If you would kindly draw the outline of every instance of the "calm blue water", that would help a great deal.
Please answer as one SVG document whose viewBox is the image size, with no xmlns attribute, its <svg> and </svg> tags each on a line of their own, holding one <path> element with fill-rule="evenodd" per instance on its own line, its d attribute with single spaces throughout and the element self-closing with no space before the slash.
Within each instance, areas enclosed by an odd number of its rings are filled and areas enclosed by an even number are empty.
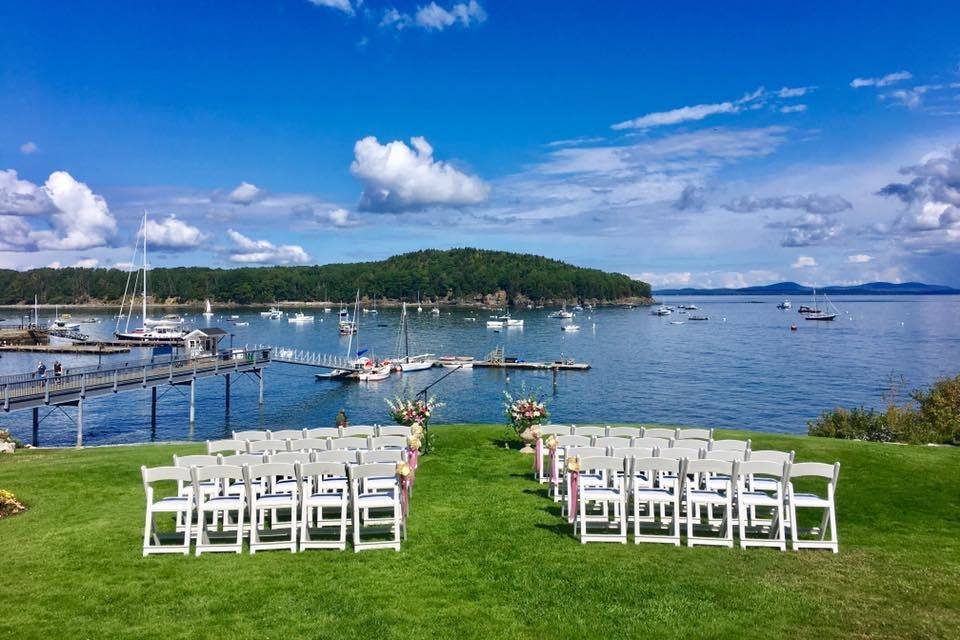
<svg viewBox="0 0 960 640">
<path fill-rule="evenodd" d="M 501 422 L 503 390 L 518 392 L 523 385 L 546 396 L 554 419 L 561 422 L 651 421 L 787 432 L 805 432 L 806 421 L 828 407 L 857 405 L 880 406 L 891 376 L 906 378 L 908 390 L 960 369 L 960 296 L 841 298 L 835 301 L 842 314 L 834 323 L 806 322 L 795 310 L 777 310 L 775 297 L 683 298 L 668 303 L 694 302 L 711 320 L 674 325 L 686 316 L 653 317 L 647 309 L 604 309 L 579 315 L 580 333 L 561 332 L 560 321 L 546 318 L 547 310 L 516 312 L 526 327 L 496 333 L 484 326 L 485 312 L 445 311 L 439 316 L 411 314 L 411 352 L 483 356 L 501 344 L 508 355 L 536 361 L 569 356 L 594 365 L 591 371 L 559 373 L 555 389 L 550 373 L 488 370 L 456 371 L 434 389 L 446 406 L 434 417 L 436 422 Z M 266 370 L 265 407 L 258 408 L 256 379 L 244 377 L 233 381 L 231 413 L 225 414 L 223 380 L 208 379 L 197 382 L 197 423 L 189 429 L 187 396 L 172 388 L 159 401 L 157 433 L 151 434 L 149 390 L 89 400 L 85 405 L 85 440 L 87 444 L 224 437 L 232 429 L 329 425 L 342 406 L 354 423 L 387 422 L 384 399 L 405 391 L 416 392 L 448 371 L 438 368 L 365 384 L 315 380 L 312 368 L 274 364 Z M 345 355 L 348 340 L 337 335 L 336 315 L 314 311 L 317 323 L 303 326 L 260 318 L 256 309 L 239 312 L 248 327 L 234 327 L 218 316 L 209 324 L 233 331 L 234 346 L 269 344 Z M 379 316 L 361 315 L 360 346 L 383 356 L 392 354 L 400 311 L 382 309 Z M 76 426 L 57 410 L 41 421 L 41 445 L 73 444 Z M 0 359 L 0 375 L 34 370 L 38 354 L 4 353 Z M 28 442 L 31 431 L 30 411 L 0 416 L 0 424 Z M 82 325 L 85 332 L 109 338 L 114 327 L 109 315 L 74 309 L 74 318 L 101 317 L 102 323 Z M 98 362 L 96 357 L 56 356 L 68 367 Z M 103 360 L 124 362 L 149 355 L 137 350 Z M 205 326 L 199 314 L 188 319 Z M 464 321 L 475 314 L 478 322 Z"/>
</svg>

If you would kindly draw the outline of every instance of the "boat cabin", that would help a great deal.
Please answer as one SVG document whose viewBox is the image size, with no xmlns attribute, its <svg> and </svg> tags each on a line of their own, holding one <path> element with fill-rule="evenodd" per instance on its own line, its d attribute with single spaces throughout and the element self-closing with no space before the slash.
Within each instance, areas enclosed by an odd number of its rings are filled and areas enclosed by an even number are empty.
<svg viewBox="0 0 960 640">
<path fill-rule="evenodd" d="M 228 334 L 224 329 L 218 328 L 205 328 L 194 330 L 185 335 L 183 339 L 186 352 L 190 357 L 196 357 L 215 354 L 219 351 L 219 342 Z"/>
</svg>

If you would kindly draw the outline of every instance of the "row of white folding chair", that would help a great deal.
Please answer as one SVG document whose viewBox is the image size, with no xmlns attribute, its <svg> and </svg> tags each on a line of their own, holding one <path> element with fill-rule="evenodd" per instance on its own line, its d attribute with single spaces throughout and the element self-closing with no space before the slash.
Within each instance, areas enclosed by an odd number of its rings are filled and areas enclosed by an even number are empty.
<svg viewBox="0 0 960 640">
<path fill-rule="evenodd" d="M 249 549 L 252 554 L 260 550 L 274 549 L 345 548 L 348 504 L 353 506 L 353 541 L 355 550 L 389 547 L 399 551 L 401 533 L 405 528 L 395 462 L 375 462 L 355 465 L 328 461 L 300 461 L 296 462 L 263 462 L 242 465 L 176 466 L 151 469 L 141 467 L 147 503 L 142 554 L 163 553 L 189 553 L 191 538 L 196 537 L 196 555 L 206 552 L 241 552 L 245 533 L 249 531 Z M 175 514 L 178 522 L 183 522 L 181 544 L 162 545 L 155 524 L 156 513 Z M 394 536 L 390 541 L 363 541 L 361 533 L 365 526 L 387 524 Z M 153 482 L 173 480 L 181 487 L 176 495 L 154 500 Z M 331 525 L 339 527 L 339 537 L 332 541 L 314 538 L 311 523 L 318 530 Z M 267 512 L 271 513 L 269 534 L 286 533 L 281 540 L 263 539 Z M 290 518 L 286 527 L 278 527 L 277 512 L 282 509 L 289 510 Z M 332 523 L 324 518 L 323 508 L 339 510 L 339 516 Z M 384 509 L 392 511 L 389 518 L 370 518 L 370 511 Z M 214 543 L 210 537 L 211 529 L 220 537 L 229 533 L 229 543 Z M 204 488 L 210 485 L 228 488 L 211 494 Z M 250 524 L 244 525 L 248 513 Z M 229 491 L 238 486 L 243 490 Z"/>
<path fill-rule="evenodd" d="M 635 542 L 663 542 L 680 545 L 680 519 L 686 511 L 686 536 L 688 545 L 716 545 L 732 547 L 734 540 L 734 504 L 740 505 L 736 516 L 741 547 L 773 547 L 786 550 L 785 526 L 790 523 L 792 549 L 821 548 L 838 552 L 835 501 L 839 464 L 774 462 L 767 460 L 739 461 L 653 457 L 584 456 L 579 458 L 581 467 L 580 477 L 587 479 L 578 485 L 578 511 L 575 515 L 575 532 L 583 542 L 602 541 L 626 542 L 627 506 L 631 500 Z M 820 526 L 812 529 L 817 539 L 802 538 L 796 515 L 797 508 L 817 508 L 823 511 Z M 827 480 L 824 494 L 797 492 L 793 480 L 811 477 Z M 766 507 L 774 513 L 770 523 L 753 521 L 750 515 L 754 507 Z M 719 536 L 697 535 L 694 529 L 700 525 L 704 508 L 707 512 L 707 527 L 719 529 Z M 657 505 L 660 509 L 660 529 L 666 528 L 667 534 L 641 534 L 641 526 L 648 524 L 657 525 Z M 588 532 L 588 523 L 599 521 L 606 527 L 615 526 L 617 533 L 611 534 Z M 709 478 L 715 476 L 734 478 L 724 489 L 710 488 Z M 759 490 L 754 481 L 761 477 L 769 480 L 771 489 Z M 600 516 L 587 513 L 590 503 L 604 505 Z M 722 517 L 715 521 L 713 514 L 717 508 L 724 510 Z M 641 515 L 641 505 L 646 513 Z"/>
<path fill-rule="evenodd" d="M 385 449 L 405 449 L 408 444 L 407 436 L 399 435 L 384 435 L 363 437 L 355 436 L 328 438 L 271 439 L 259 440 L 238 440 L 232 439 L 207 441 L 207 454 L 224 453 L 267 453 L 285 451 L 317 451 L 343 449 L 359 450 L 366 449 L 374 450 Z"/>
<path fill-rule="evenodd" d="M 322 438 L 382 436 L 412 436 L 412 427 L 400 425 L 356 425 L 343 427 L 328 427 L 293 429 L 267 430 L 245 430 L 232 432 L 232 438 L 236 440 L 280 440 L 318 438 Z"/>
<path fill-rule="evenodd" d="M 593 425 L 573 425 L 548 424 L 540 427 L 541 436 L 558 435 L 613 436 L 638 437 L 647 437 L 671 439 L 696 439 L 708 441 L 713 441 L 714 429 L 686 428 L 665 428 L 661 427 Z"/>
</svg>

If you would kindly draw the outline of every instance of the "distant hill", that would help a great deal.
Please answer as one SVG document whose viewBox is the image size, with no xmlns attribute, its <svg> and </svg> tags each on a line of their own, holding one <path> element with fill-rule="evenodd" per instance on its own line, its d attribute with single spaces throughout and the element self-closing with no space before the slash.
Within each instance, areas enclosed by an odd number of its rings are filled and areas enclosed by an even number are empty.
<svg viewBox="0 0 960 640">
<path fill-rule="evenodd" d="M 580 267 L 535 255 L 465 248 L 444 251 L 426 250 L 397 255 L 382 261 L 303 266 L 219 269 L 206 267 L 155 268 L 149 271 L 149 292 L 152 300 L 173 303 L 202 302 L 206 297 L 217 303 L 251 304 L 277 301 L 352 301 L 358 288 L 363 296 L 387 300 L 417 300 L 418 293 L 423 301 L 503 303 L 507 301 L 566 301 L 585 300 L 609 302 L 650 298 L 650 286 L 627 275 Z M 42 304 L 63 304 L 120 301 L 128 279 L 128 272 L 116 269 L 46 268 L 26 271 L 0 270 L 0 304 L 32 303 L 35 293 Z"/>
<path fill-rule="evenodd" d="M 829 286 L 816 288 L 817 292 L 829 295 L 929 295 L 960 294 L 960 289 L 939 285 L 933 285 L 916 282 L 899 283 L 873 282 L 851 286 Z M 737 288 L 698 289 L 692 288 L 654 290 L 654 295 L 763 295 L 792 296 L 813 295 L 814 288 L 794 282 L 781 282 L 768 285 Z"/>
</svg>

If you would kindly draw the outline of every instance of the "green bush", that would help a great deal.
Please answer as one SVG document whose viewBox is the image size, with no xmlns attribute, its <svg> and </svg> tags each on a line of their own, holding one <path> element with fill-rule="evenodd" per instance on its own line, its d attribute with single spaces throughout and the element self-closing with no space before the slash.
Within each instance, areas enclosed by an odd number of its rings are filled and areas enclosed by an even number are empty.
<svg viewBox="0 0 960 640">
<path fill-rule="evenodd" d="M 900 407 L 891 401 L 884 413 L 862 407 L 851 409 L 840 408 L 823 412 L 817 419 L 808 421 L 808 433 L 813 436 L 883 442 L 900 442 L 918 444 L 932 443 L 939 444 L 960 444 L 960 374 L 954 378 L 946 378 L 936 381 L 929 390 L 916 390 L 911 393 L 912 402 Z"/>
</svg>

